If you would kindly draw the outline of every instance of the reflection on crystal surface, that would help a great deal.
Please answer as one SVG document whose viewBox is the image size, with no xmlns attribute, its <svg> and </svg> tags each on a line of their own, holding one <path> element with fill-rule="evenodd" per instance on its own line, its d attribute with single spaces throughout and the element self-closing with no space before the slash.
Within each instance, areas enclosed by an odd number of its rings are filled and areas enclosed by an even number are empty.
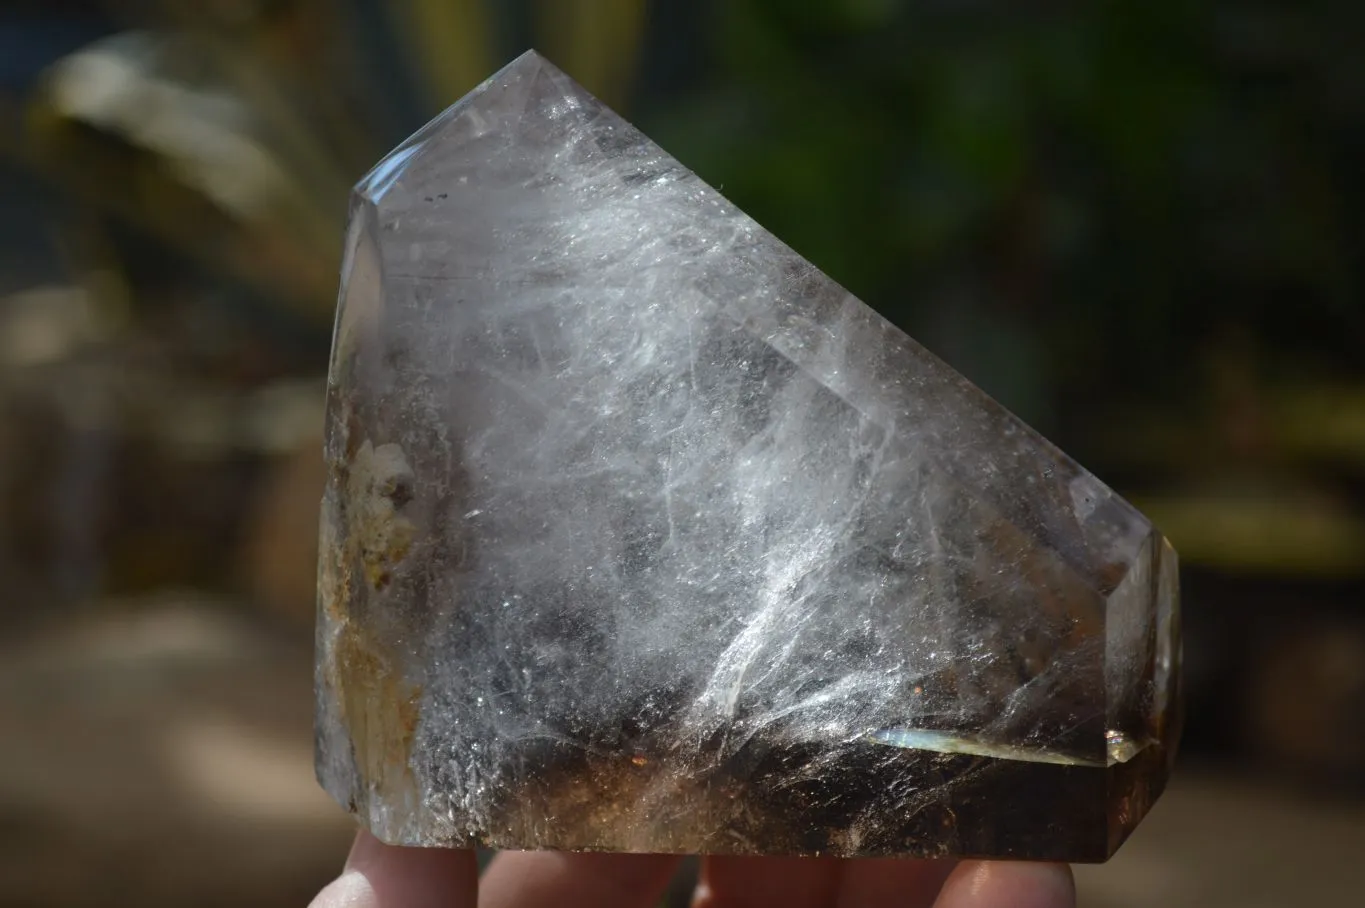
<svg viewBox="0 0 1365 908">
<path fill-rule="evenodd" d="M 989 854 L 1076 860 L 1104 859 L 1122 840 L 1165 784 L 1179 686 L 1174 554 L 1145 519 L 1079 466 L 765 231 L 540 57 L 526 54 L 397 149 L 357 187 L 331 369 L 318 638 L 318 772 L 325 787 L 383 838 L 399 843 L 746 853 Z"/>
</svg>

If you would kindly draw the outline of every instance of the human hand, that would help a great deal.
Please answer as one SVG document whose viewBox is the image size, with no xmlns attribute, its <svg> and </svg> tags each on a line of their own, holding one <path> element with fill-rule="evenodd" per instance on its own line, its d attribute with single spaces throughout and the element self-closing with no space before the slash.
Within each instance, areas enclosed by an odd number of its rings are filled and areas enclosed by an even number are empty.
<svg viewBox="0 0 1365 908">
<path fill-rule="evenodd" d="M 658 904 L 680 860 L 673 856 L 515 852 L 499 853 L 481 879 L 472 850 L 413 849 L 386 846 L 362 831 L 355 843 L 342 874 L 316 897 L 310 908 L 652 908 Z M 693 908 L 930 908 L 1074 908 L 1075 894 L 1070 868 L 1065 865 L 965 860 L 960 862 L 899 859 L 748 858 L 716 857 L 703 859 L 701 879 L 694 896 Z"/>
</svg>

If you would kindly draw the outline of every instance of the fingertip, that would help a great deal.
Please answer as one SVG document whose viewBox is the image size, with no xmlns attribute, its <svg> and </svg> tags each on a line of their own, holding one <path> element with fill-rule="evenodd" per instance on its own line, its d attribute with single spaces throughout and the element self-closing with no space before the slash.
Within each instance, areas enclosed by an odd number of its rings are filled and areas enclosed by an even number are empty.
<svg viewBox="0 0 1365 908">
<path fill-rule="evenodd" d="M 749 908 L 753 906 L 782 906 L 786 908 L 816 908 L 834 904 L 839 886 L 841 863 L 833 859 L 806 857 L 764 857 L 713 856 L 703 858 L 699 880 L 691 908 Z"/>
<path fill-rule="evenodd" d="M 365 908 L 376 904 L 373 889 L 362 874 L 352 871 L 344 871 L 338 878 L 327 884 L 309 904 L 309 908 Z"/>
<path fill-rule="evenodd" d="M 644 908 L 658 903 L 681 859 L 673 855 L 503 851 L 491 863 L 484 875 L 481 896 L 481 908 Z"/>
<path fill-rule="evenodd" d="M 949 874 L 934 908 L 994 908 L 1001 905 L 1016 908 L 1076 908 L 1076 894 L 1073 876 L 1069 865 L 1048 863 L 989 861 L 963 861 Z"/>
<path fill-rule="evenodd" d="M 361 831 L 355 840 L 341 875 L 321 891 L 309 908 L 458 908 L 475 908 L 477 896 L 478 863 L 472 851 L 430 848 L 411 848 L 386 845 L 367 832 Z"/>
<path fill-rule="evenodd" d="M 955 865 L 954 861 L 947 859 L 923 859 L 892 857 L 888 858 L 863 858 L 846 861 L 843 870 L 839 902 L 840 906 L 898 905 L 907 908 L 926 908 L 933 904 L 945 880 Z"/>
</svg>

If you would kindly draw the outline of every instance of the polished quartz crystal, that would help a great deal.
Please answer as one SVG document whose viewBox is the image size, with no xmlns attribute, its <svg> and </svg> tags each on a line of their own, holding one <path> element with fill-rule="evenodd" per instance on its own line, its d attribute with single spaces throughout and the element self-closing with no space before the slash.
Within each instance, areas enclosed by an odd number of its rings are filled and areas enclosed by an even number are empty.
<svg viewBox="0 0 1365 908">
<path fill-rule="evenodd" d="M 1089 861 L 1108 858 L 1164 787 L 1179 731 L 1179 627 L 1176 553 L 1146 519 L 1085 470 L 766 231 L 538 55 L 526 53 L 391 153 L 358 186 L 353 199 L 330 372 L 318 616 L 317 770 L 324 787 L 382 839 L 400 844 L 747 854 L 974 855 Z"/>
</svg>

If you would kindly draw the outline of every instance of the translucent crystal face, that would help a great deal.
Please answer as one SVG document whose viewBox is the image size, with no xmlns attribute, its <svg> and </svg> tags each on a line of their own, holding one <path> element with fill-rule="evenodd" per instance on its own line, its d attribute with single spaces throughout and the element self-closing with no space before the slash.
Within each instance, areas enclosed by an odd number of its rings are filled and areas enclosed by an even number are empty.
<svg viewBox="0 0 1365 908">
<path fill-rule="evenodd" d="M 1143 517 L 1082 468 L 780 242 L 544 60 L 524 55 L 388 156 L 356 189 L 331 368 L 318 637 L 318 771 L 324 786 L 384 839 L 401 843 L 748 853 L 986 854 L 1088 861 L 1108 857 L 1161 791 L 1178 731 L 1178 596 L 1175 552 Z"/>
</svg>

